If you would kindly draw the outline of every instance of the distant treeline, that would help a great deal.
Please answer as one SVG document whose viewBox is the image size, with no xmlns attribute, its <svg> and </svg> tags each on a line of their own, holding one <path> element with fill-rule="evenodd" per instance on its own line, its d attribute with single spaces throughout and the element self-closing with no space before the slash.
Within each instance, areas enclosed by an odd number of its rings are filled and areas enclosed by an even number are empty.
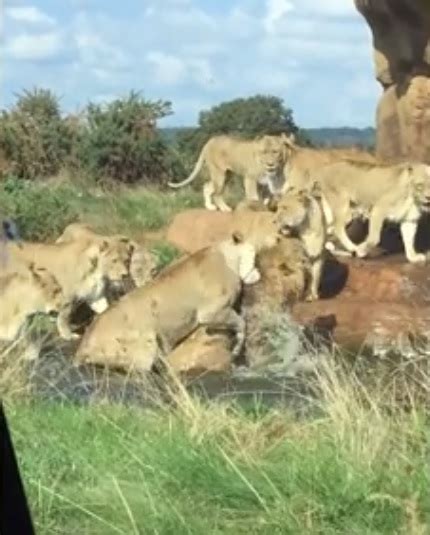
<svg viewBox="0 0 430 535">
<path fill-rule="evenodd" d="M 301 129 L 301 131 L 309 140 L 315 146 L 347 146 L 358 145 L 367 148 L 373 148 L 375 144 L 375 139 L 376 133 L 375 129 L 371 127 L 363 128 L 346 127 L 332 128 L 319 128 Z M 160 128 L 160 132 L 168 142 L 174 142 L 180 134 L 191 129 L 190 127 L 172 127 L 168 128 Z"/>
</svg>

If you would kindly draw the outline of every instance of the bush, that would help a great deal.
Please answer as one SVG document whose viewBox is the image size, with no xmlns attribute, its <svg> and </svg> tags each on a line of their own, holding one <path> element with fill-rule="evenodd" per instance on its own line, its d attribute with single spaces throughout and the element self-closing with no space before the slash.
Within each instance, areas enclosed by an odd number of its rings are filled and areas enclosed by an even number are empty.
<svg viewBox="0 0 430 535">
<path fill-rule="evenodd" d="M 175 173 L 176 159 L 159 133 L 156 127 L 156 121 L 172 113 L 170 102 L 160 101 L 151 102 L 140 97 L 138 93 L 132 92 L 127 98 L 116 100 L 106 105 L 89 104 L 87 110 L 87 127 L 81 133 L 78 152 L 79 159 L 89 172 L 99 179 L 107 178 L 126 183 L 133 183 L 140 181 L 150 184 L 160 183 L 167 177 Z"/>
<path fill-rule="evenodd" d="M 70 188 L 54 189 L 46 186 L 42 187 L 30 182 L 26 182 L 15 177 L 8 177 L 2 184 L 2 190 L 0 190 L 0 211 L 16 221 L 20 234 L 23 239 L 42 241 L 55 238 L 63 231 L 64 227 L 78 218 L 78 211 L 76 203 L 77 193 Z"/>
<path fill-rule="evenodd" d="M 9 111 L 3 111 L 0 121 L 0 151 L 5 159 L 10 163 L 9 171 L 19 178 L 32 179 L 51 176 L 57 174 L 64 165 L 71 148 L 71 134 L 66 124 L 62 119 L 58 99 L 51 91 L 43 89 L 34 89 L 30 91 L 25 91 L 18 97 L 16 105 Z"/>
</svg>

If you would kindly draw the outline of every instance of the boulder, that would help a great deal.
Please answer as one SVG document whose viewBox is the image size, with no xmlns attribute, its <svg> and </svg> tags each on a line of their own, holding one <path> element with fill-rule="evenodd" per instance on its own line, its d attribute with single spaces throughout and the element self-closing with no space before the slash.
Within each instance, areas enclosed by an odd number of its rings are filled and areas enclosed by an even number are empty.
<svg viewBox="0 0 430 535">
<path fill-rule="evenodd" d="M 300 302 L 295 304 L 292 309 L 292 317 L 299 323 L 308 327 L 316 327 L 320 330 L 321 325 L 325 323 L 326 329 L 339 346 L 355 351 L 365 344 L 383 352 L 390 348 L 407 351 L 414 339 L 426 338 L 430 333 L 430 273 L 427 266 L 413 265 L 405 261 L 404 256 L 396 256 L 374 259 L 349 259 L 343 262 L 347 272 L 343 285 L 338 283 L 339 293 L 333 297 L 310 303 Z M 337 280 L 323 280 L 323 286 L 333 284 Z"/>
<path fill-rule="evenodd" d="M 219 333 L 214 334 L 208 333 L 205 327 L 199 327 L 191 336 L 186 339 L 171 352 L 168 357 L 168 362 L 175 373 L 184 373 L 188 376 L 193 376 L 200 375 L 207 372 L 226 372 L 230 371 L 232 361 L 231 348 L 231 339 L 227 334 Z"/>
<path fill-rule="evenodd" d="M 233 218 L 232 213 L 221 212 L 217 211 L 211 211 L 204 209 L 191 209 L 180 213 L 175 216 L 167 230 L 166 236 L 166 240 L 179 249 L 187 253 L 192 254 L 198 250 L 213 244 L 228 237 Z"/>
<path fill-rule="evenodd" d="M 422 0 L 355 0 L 356 7 L 365 18 L 371 29 L 373 39 L 375 75 L 384 90 L 377 108 L 377 156 L 386 160 L 413 159 L 430 162 L 430 10 L 430 4 Z"/>
</svg>

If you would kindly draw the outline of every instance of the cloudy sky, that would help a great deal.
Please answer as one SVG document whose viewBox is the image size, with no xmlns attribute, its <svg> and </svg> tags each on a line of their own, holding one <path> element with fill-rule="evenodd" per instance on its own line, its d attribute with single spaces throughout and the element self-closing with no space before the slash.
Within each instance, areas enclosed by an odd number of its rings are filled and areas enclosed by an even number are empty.
<svg viewBox="0 0 430 535">
<path fill-rule="evenodd" d="M 130 89 L 141 90 L 146 98 L 171 100 L 175 115 L 163 121 L 165 125 L 191 125 L 196 122 L 198 111 L 225 100 L 259 93 L 279 95 L 293 109 L 296 122 L 303 127 L 334 126 L 373 126 L 376 100 L 380 91 L 373 77 L 370 31 L 349 0 L 3 0 L 4 10 L 1 48 L 2 106 L 9 105 L 20 90 L 36 86 L 50 88 L 62 97 L 63 109 L 73 112 L 90 100 L 102 101 L 126 94 Z"/>
</svg>

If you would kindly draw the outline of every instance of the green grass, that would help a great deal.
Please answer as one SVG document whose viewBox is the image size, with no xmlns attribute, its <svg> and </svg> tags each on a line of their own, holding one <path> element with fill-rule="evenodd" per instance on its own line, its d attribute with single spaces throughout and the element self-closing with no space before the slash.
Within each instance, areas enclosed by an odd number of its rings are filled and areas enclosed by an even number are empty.
<svg viewBox="0 0 430 535">
<path fill-rule="evenodd" d="M 137 236 L 144 231 L 159 229 L 168 224 L 175 214 L 186 209 L 201 206 L 201 194 L 189 188 L 178 192 L 162 191 L 140 188 L 125 188 L 114 191 L 104 191 L 77 183 L 52 183 L 48 184 L 27 182 L 11 177 L 2 183 L 0 190 L 0 213 L 14 217 L 24 238 L 35 240 L 48 240 L 56 238 L 68 223 L 79 220 L 93 225 L 97 230 L 109 233 L 122 232 Z"/>
<path fill-rule="evenodd" d="M 39 534 L 133 534 L 318 534 L 426 534 L 430 528 L 430 485 L 429 428 L 417 412 L 386 415 L 371 403 L 363 404 L 347 389 L 331 400 L 327 395 L 325 416 L 312 422 L 297 422 L 286 411 L 249 409 L 215 403 L 209 405 L 187 398 L 174 409 L 133 409 L 115 405 L 80 407 L 36 402 L 32 404 L 9 404 L 7 410 L 37 528 Z"/>
</svg>

